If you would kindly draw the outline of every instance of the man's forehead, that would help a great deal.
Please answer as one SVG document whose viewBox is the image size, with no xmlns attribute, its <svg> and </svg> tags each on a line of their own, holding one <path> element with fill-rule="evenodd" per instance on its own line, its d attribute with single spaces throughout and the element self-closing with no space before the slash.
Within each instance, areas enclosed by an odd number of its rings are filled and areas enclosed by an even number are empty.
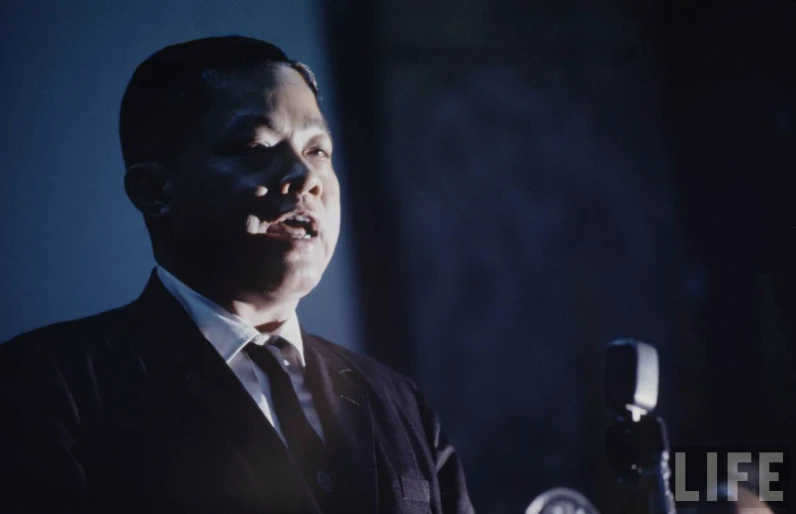
<svg viewBox="0 0 796 514">
<path fill-rule="evenodd" d="M 221 87 L 215 88 L 214 115 L 216 125 L 220 124 L 224 132 L 244 130 L 252 130 L 262 127 L 285 133 L 287 128 L 275 109 L 273 93 L 281 86 L 288 86 L 291 90 L 294 86 L 307 89 L 300 92 L 299 101 L 289 103 L 291 109 L 299 109 L 294 118 L 297 122 L 293 129 L 303 130 L 317 128 L 331 135 L 331 131 L 318 105 L 316 97 L 302 76 L 295 70 L 285 65 L 261 65 L 255 68 L 232 71 L 232 80 L 226 80 Z"/>
<path fill-rule="evenodd" d="M 303 76 L 295 69 L 284 63 L 267 63 L 216 71 L 216 73 L 224 77 L 217 86 L 221 89 L 244 90 L 257 90 L 272 89 L 282 85 L 289 85 L 302 86 L 310 89 Z"/>
</svg>

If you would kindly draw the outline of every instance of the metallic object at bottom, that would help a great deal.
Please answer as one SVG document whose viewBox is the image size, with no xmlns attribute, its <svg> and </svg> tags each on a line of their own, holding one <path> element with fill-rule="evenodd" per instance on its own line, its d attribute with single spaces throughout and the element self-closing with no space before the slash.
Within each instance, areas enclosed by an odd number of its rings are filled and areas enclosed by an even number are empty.
<svg viewBox="0 0 796 514">
<path fill-rule="evenodd" d="M 525 514 L 599 514 L 598 510 L 581 494 L 571 489 L 561 487 L 549 490 L 544 492 L 534 499 L 530 506 L 526 509 Z"/>
</svg>

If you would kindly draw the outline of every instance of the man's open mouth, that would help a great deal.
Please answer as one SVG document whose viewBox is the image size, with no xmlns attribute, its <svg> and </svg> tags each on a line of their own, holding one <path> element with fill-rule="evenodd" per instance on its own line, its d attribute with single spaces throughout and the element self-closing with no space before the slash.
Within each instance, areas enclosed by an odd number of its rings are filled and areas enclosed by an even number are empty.
<svg viewBox="0 0 796 514">
<path fill-rule="evenodd" d="M 299 213 L 287 213 L 275 222 L 260 221 L 256 216 L 250 216 L 249 221 L 250 233 L 262 234 L 281 239 L 311 239 L 318 236 L 318 230 L 316 220 L 308 213 L 297 212 Z"/>
</svg>

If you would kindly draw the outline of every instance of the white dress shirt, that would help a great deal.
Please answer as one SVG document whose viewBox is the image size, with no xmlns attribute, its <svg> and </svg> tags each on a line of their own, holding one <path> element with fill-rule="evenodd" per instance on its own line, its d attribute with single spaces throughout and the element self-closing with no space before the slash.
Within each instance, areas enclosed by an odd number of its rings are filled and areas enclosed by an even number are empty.
<svg viewBox="0 0 796 514">
<path fill-rule="evenodd" d="M 278 335 L 297 349 L 301 366 L 305 367 L 304 348 L 299 324 L 295 311 L 275 333 L 262 333 L 242 318 L 228 311 L 213 301 L 193 290 L 161 266 L 157 265 L 158 276 L 165 287 L 181 304 L 203 335 L 215 348 L 224 359 L 249 393 L 281 438 L 285 441 L 279 422 L 273 410 L 273 403 L 270 383 L 267 375 L 241 350 L 250 342 L 257 344 L 267 344 L 272 337 Z M 291 378 L 303 410 L 310 424 L 323 440 L 323 430 L 309 390 L 304 382 L 302 373 L 290 373 Z"/>
</svg>

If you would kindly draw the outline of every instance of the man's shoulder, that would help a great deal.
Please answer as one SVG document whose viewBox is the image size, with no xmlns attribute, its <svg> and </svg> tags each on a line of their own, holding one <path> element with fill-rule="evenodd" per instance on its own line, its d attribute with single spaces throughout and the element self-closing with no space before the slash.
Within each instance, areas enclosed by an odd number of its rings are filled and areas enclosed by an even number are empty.
<svg viewBox="0 0 796 514">
<path fill-rule="evenodd" d="M 24 332 L 0 344 L 0 361 L 4 361 L 10 365 L 17 364 L 19 360 L 45 359 L 57 361 L 73 358 L 89 351 L 92 347 L 109 344 L 115 339 L 114 335 L 125 330 L 124 326 L 132 321 L 129 315 L 131 305 L 127 305 L 81 318 L 49 324 Z"/>
<path fill-rule="evenodd" d="M 38 419 L 31 409 L 39 413 L 48 412 L 53 415 L 64 416 L 63 422 L 78 423 L 80 418 L 77 412 L 96 412 L 99 407 L 96 383 L 98 379 L 96 363 L 98 357 L 114 355 L 130 322 L 126 306 L 83 318 L 46 325 L 24 333 L 0 344 L 0 405 L 5 409 L 28 412 L 34 419 Z"/>
</svg>

